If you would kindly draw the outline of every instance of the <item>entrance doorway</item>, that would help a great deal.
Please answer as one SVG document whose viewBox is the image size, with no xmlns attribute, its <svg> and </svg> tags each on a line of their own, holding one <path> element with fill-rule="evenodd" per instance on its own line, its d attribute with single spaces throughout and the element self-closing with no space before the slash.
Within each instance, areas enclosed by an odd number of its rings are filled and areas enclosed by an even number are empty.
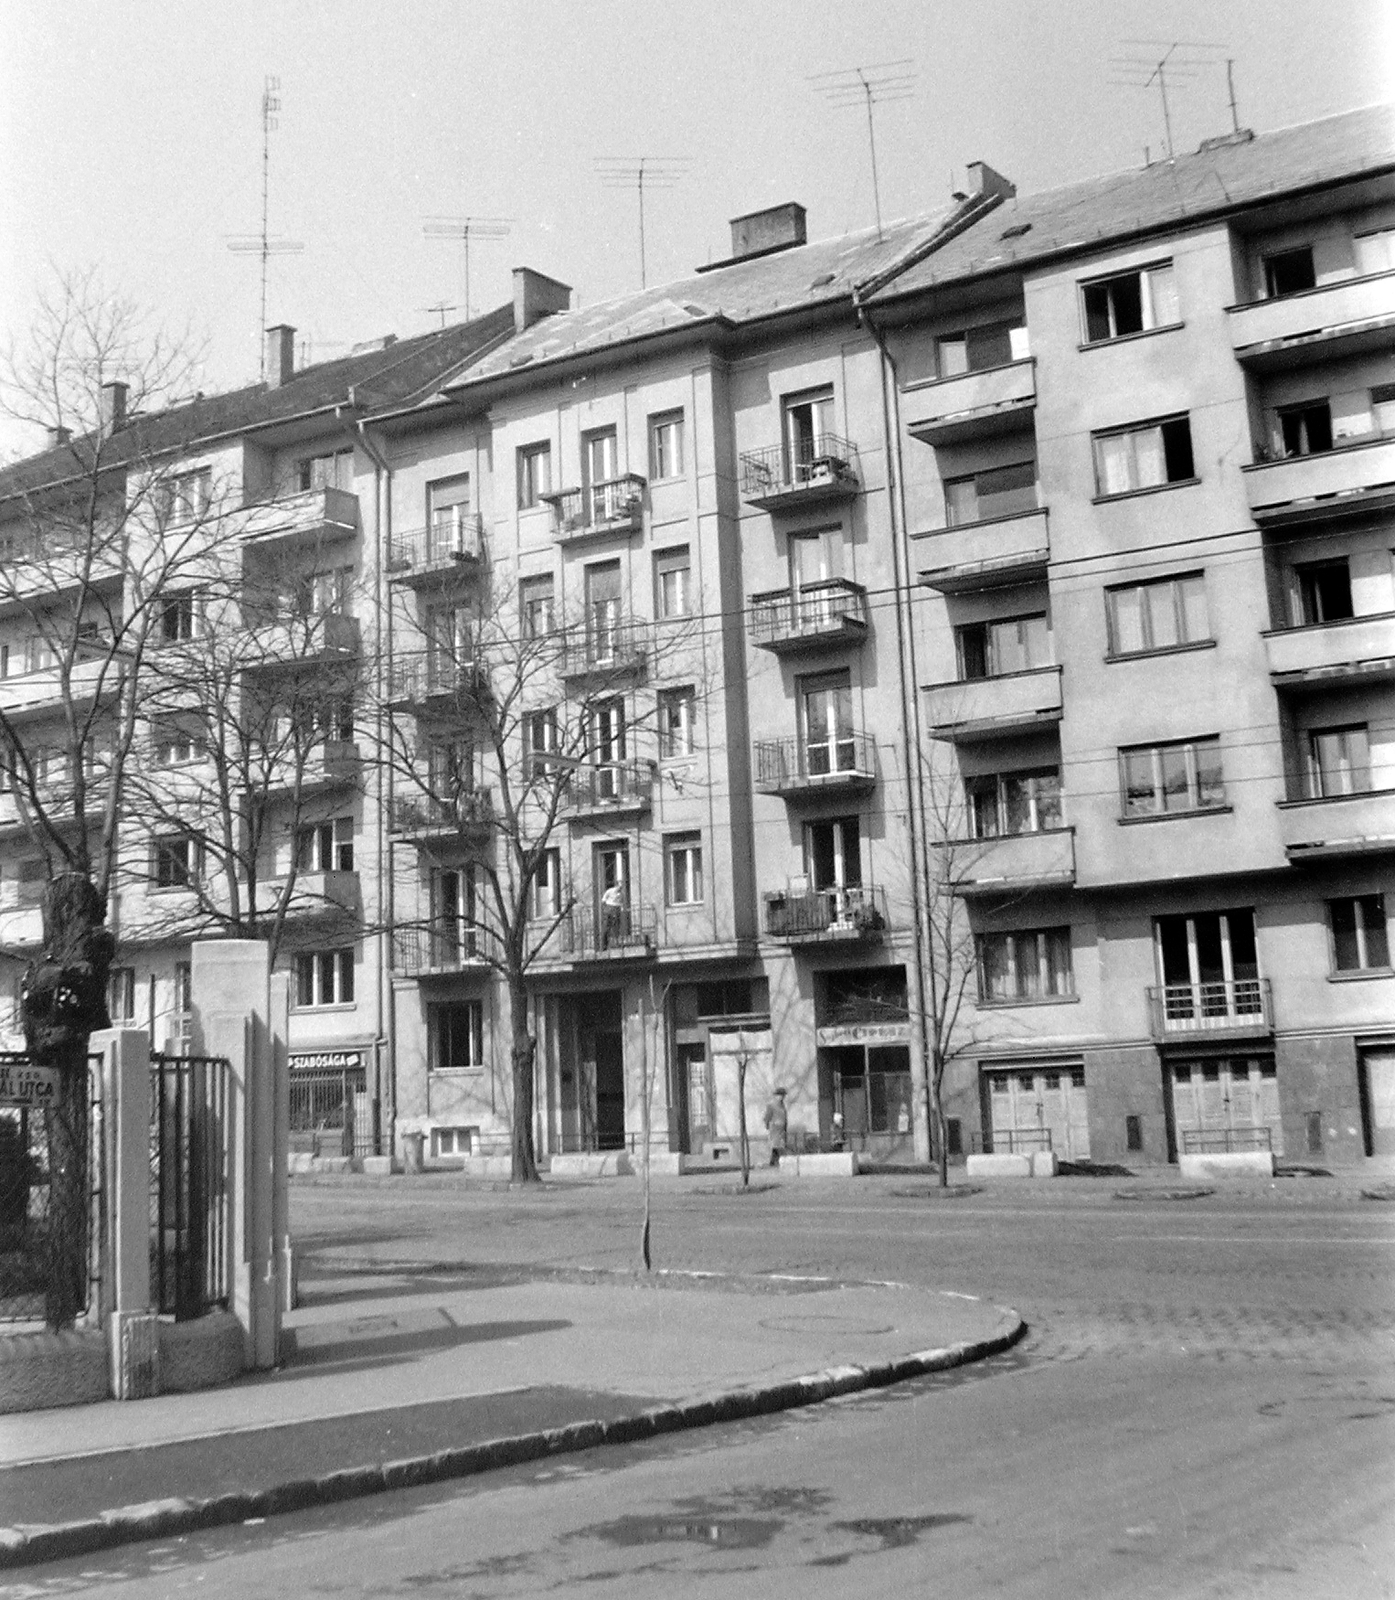
<svg viewBox="0 0 1395 1600">
<path fill-rule="evenodd" d="M 1087 1092 L 1083 1065 L 1068 1064 L 995 1070 L 988 1075 L 986 1088 L 988 1141 L 994 1154 L 1021 1154 L 1050 1149 L 1062 1160 L 1089 1160 L 1090 1152 Z"/>
<path fill-rule="evenodd" d="M 603 1151 L 624 1149 L 626 1140 L 623 1030 L 621 992 L 609 991 L 579 997 L 576 1003 L 577 1048 L 584 1084 L 590 1087 L 595 1116 L 589 1119 L 583 1106 L 582 1147 Z M 592 1139 L 585 1137 L 589 1120 Z"/>
<path fill-rule="evenodd" d="M 1395 1154 L 1395 1048 L 1365 1049 L 1361 1054 L 1359 1083 L 1362 1116 L 1364 1153 L 1368 1156 Z"/>
<path fill-rule="evenodd" d="M 1178 1060 L 1169 1066 L 1174 1135 L 1170 1159 L 1193 1150 L 1271 1149 L 1276 1156 L 1285 1153 L 1274 1058 L 1255 1056 Z"/>
</svg>

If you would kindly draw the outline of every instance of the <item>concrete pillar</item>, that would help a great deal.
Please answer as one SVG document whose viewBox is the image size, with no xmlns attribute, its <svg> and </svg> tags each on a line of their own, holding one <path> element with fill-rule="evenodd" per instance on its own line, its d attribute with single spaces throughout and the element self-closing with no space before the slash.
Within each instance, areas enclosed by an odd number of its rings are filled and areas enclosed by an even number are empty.
<svg viewBox="0 0 1395 1600">
<path fill-rule="evenodd" d="M 230 1187 L 229 1249 L 232 1266 L 232 1309 L 243 1330 L 246 1367 L 263 1369 L 276 1365 L 282 1312 L 287 1293 L 289 1248 L 286 1203 L 288 1092 L 286 1041 L 288 991 L 282 975 L 272 982 L 267 945 L 251 941 L 206 941 L 193 944 L 191 980 L 194 1052 L 229 1059 Z"/>
<path fill-rule="evenodd" d="M 143 1398 L 158 1393 L 158 1321 L 150 1303 L 150 1042 L 144 1031 L 123 1028 L 103 1031 L 92 1036 L 91 1049 L 103 1057 L 103 1095 L 107 1164 L 106 1205 L 108 1256 L 103 1285 L 103 1308 L 107 1314 L 112 1396 L 118 1399 Z"/>
</svg>

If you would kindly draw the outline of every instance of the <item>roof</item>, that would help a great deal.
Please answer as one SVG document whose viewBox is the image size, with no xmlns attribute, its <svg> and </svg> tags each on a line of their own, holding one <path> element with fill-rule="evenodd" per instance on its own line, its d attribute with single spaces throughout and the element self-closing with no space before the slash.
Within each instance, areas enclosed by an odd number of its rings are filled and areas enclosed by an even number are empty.
<svg viewBox="0 0 1395 1600">
<path fill-rule="evenodd" d="M 878 304 L 977 275 L 1025 266 L 1051 256 L 1097 248 L 1113 240 L 1185 225 L 1307 188 L 1389 171 L 1395 163 L 1395 105 L 1376 105 L 1245 139 L 1230 138 L 1186 155 L 1011 200 L 896 277 L 878 286 L 869 303 Z"/>
<path fill-rule="evenodd" d="M 198 397 L 149 415 L 134 414 L 111 438 L 103 452 L 103 466 L 114 467 L 167 450 L 188 450 L 198 443 L 266 427 L 348 403 L 364 413 L 410 402 L 438 392 L 443 382 L 479 354 L 507 336 L 514 327 L 511 303 L 469 321 L 304 368 L 275 389 L 259 383 L 219 394 Z M 0 472 L 0 498 L 63 480 L 82 470 L 74 454 L 84 443 L 80 438 L 71 444 L 52 447 Z"/>
</svg>

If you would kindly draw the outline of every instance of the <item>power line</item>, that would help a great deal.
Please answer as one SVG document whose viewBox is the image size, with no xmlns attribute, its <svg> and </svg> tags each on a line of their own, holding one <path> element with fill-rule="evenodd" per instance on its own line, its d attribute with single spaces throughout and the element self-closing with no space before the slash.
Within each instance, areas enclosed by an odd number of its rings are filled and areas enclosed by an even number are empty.
<svg viewBox="0 0 1395 1600">
<path fill-rule="evenodd" d="M 874 105 L 890 101 L 908 98 L 913 94 L 916 75 L 913 59 L 905 58 L 895 61 L 861 66 L 812 75 L 807 79 L 816 91 L 836 107 L 865 106 L 868 128 L 875 213 L 878 241 L 883 237 L 875 140 Z"/>
<path fill-rule="evenodd" d="M 271 255 L 300 253 L 304 248 L 304 242 L 282 238 L 273 238 L 268 232 L 269 212 L 269 167 L 270 135 L 278 126 L 278 114 L 281 108 L 279 77 L 268 76 L 265 80 L 262 102 L 262 205 L 260 234 L 252 236 L 234 236 L 228 239 L 228 249 L 235 253 L 260 255 L 260 318 L 258 336 L 260 348 L 260 375 L 263 382 L 266 378 L 266 352 L 264 335 L 267 325 L 268 262 Z"/>
<path fill-rule="evenodd" d="M 513 219 L 474 216 L 454 217 L 437 217 L 423 219 L 423 236 L 449 239 L 460 243 L 462 247 L 464 272 L 464 314 L 467 321 L 471 318 L 470 246 L 472 240 L 497 240 L 509 235 Z M 440 306 L 426 308 L 432 312 L 442 311 Z M 444 310 L 459 309 L 447 305 Z"/>
<path fill-rule="evenodd" d="M 605 157 L 596 159 L 595 168 L 604 187 L 635 189 L 638 197 L 638 229 L 642 289 L 647 286 L 645 226 L 645 188 L 671 188 L 686 175 L 692 160 L 686 157 L 661 157 L 640 155 L 636 157 Z"/>
</svg>

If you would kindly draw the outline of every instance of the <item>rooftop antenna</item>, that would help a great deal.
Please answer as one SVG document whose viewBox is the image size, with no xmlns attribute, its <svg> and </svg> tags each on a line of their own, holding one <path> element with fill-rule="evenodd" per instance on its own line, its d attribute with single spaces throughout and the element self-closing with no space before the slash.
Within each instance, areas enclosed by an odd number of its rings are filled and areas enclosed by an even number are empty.
<svg viewBox="0 0 1395 1600">
<path fill-rule="evenodd" d="M 1226 66 L 1227 89 L 1232 122 L 1232 131 L 1238 135 L 1240 128 L 1234 84 L 1233 70 L 1234 62 L 1233 58 L 1227 58 Z"/>
<path fill-rule="evenodd" d="M 879 242 L 883 233 L 875 142 L 874 106 L 883 102 L 907 98 L 913 94 L 916 75 L 914 62 L 910 57 L 895 61 L 861 66 L 813 75 L 809 79 L 815 90 L 837 107 L 865 105 L 868 128 L 877 234 Z"/>
<path fill-rule="evenodd" d="M 425 308 L 420 308 L 423 315 L 439 315 L 441 330 L 446 326 L 446 314 L 461 308 L 459 306 L 443 302 L 439 302 Z"/>
<path fill-rule="evenodd" d="M 1169 89 L 1174 93 L 1191 86 L 1204 70 L 1217 66 L 1225 46 L 1213 43 L 1190 41 L 1124 40 L 1124 44 L 1149 52 L 1145 54 L 1133 53 L 1111 58 L 1112 83 L 1128 87 L 1150 89 L 1156 84 L 1159 91 L 1163 115 L 1167 157 L 1170 161 L 1174 156 Z M 1151 55 L 1152 50 L 1163 50 L 1160 56 Z"/>
<path fill-rule="evenodd" d="M 423 236 L 456 240 L 462 244 L 464 275 L 464 312 L 467 322 L 471 315 L 470 260 L 470 239 L 482 240 L 503 238 L 511 231 L 512 219 L 471 216 L 457 217 L 437 217 L 425 218 L 423 225 Z M 463 309 L 449 306 L 445 309 Z M 440 308 L 427 308 L 434 311 Z"/>
<path fill-rule="evenodd" d="M 641 287 L 647 287 L 644 196 L 646 188 L 671 188 L 685 175 L 691 164 L 690 158 L 649 156 L 642 155 L 635 157 L 611 157 L 597 158 L 595 165 L 603 186 L 611 188 L 635 188 L 638 196 L 638 222 L 641 277 Z"/>
<path fill-rule="evenodd" d="M 264 381 L 266 377 L 266 346 L 262 335 L 267 325 L 268 260 L 271 255 L 300 253 L 304 248 L 303 242 L 271 236 L 268 231 L 269 207 L 269 161 L 270 133 L 278 127 L 277 115 L 281 108 L 279 77 L 266 76 L 262 101 L 262 194 L 261 227 L 260 234 L 228 237 L 228 247 L 233 253 L 256 254 L 260 256 L 260 316 L 258 338 L 261 354 L 260 377 Z"/>
</svg>

